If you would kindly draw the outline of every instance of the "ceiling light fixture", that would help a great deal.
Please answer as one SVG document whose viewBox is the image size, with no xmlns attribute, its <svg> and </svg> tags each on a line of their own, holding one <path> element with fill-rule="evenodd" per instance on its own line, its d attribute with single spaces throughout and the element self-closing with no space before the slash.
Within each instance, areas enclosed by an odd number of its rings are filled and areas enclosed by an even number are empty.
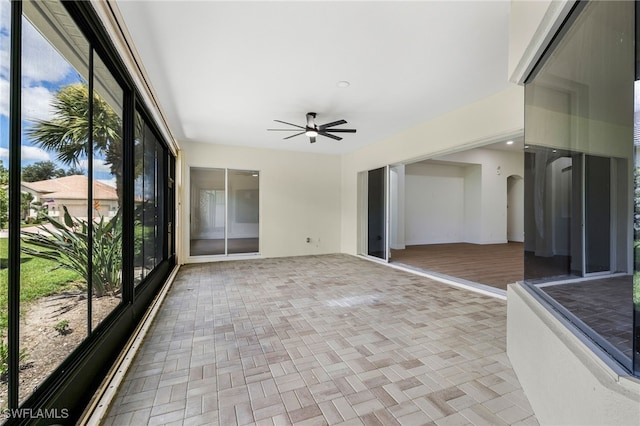
<svg viewBox="0 0 640 426">
<path fill-rule="evenodd" d="M 508 145 L 513 145 L 514 143 L 514 141 L 512 140 L 510 140 L 505 143 Z"/>
<path fill-rule="evenodd" d="M 337 87 L 340 88 L 346 88 L 350 86 L 350 82 L 346 81 L 338 81 L 336 84 Z"/>
<path fill-rule="evenodd" d="M 314 137 L 318 136 L 318 132 L 316 130 L 308 128 L 305 133 L 308 137 Z"/>
</svg>

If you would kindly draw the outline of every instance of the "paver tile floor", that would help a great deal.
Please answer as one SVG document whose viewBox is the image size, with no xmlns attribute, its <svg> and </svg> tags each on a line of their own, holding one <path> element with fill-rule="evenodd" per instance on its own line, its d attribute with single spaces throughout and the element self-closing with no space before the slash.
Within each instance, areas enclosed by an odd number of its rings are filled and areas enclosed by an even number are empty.
<svg viewBox="0 0 640 426">
<path fill-rule="evenodd" d="M 538 424 L 506 356 L 506 302 L 460 289 L 348 255 L 326 255 L 195 264 L 183 266 L 113 402 L 105 425 L 149 424 L 192 425 L 321 425 L 326 424 L 371 425 Z"/>
</svg>

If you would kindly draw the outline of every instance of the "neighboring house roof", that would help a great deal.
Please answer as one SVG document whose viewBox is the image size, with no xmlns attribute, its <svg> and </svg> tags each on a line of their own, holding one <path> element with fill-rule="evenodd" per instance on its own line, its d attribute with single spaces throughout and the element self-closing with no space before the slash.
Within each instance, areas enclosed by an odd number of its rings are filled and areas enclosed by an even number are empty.
<svg viewBox="0 0 640 426">
<path fill-rule="evenodd" d="M 85 175 L 73 175 L 54 179 L 34 182 L 22 182 L 22 186 L 33 191 L 41 194 L 41 196 L 56 199 L 74 199 L 87 200 L 89 180 Z M 104 200 L 118 200 L 116 189 L 110 185 L 94 180 L 93 185 L 93 198 Z"/>
</svg>

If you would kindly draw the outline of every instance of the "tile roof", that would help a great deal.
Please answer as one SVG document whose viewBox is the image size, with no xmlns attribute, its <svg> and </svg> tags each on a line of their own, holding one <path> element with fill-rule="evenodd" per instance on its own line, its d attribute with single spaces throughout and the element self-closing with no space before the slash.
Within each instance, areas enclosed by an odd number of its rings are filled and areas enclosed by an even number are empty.
<svg viewBox="0 0 640 426">
<path fill-rule="evenodd" d="M 22 182 L 23 186 L 36 192 L 38 192 L 47 197 L 57 199 L 87 199 L 89 181 L 87 176 L 81 175 L 74 175 L 53 179 L 34 182 Z M 104 200 L 117 200 L 118 198 L 115 188 L 104 183 L 94 180 L 93 185 L 93 198 Z"/>
</svg>

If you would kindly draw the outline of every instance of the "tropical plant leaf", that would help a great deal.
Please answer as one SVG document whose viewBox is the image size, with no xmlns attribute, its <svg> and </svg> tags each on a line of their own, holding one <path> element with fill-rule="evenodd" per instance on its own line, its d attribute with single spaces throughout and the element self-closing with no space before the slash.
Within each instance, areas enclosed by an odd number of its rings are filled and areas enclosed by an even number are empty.
<svg viewBox="0 0 640 426">
<path fill-rule="evenodd" d="M 21 251 L 25 254 L 57 262 L 57 267 L 75 271 L 84 278 L 85 282 L 90 284 L 94 294 L 99 297 L 107 293 L 119 291 L 121 283 L 122 255 L 122 231 L 120 210 L 110 220 L 102 216 L 97 220 L 89 222 L 83 219 L 72 217 L 64 206 L 64 224 L 54 218 L 47 216 L 46 220 L 51 226 L 39 225 L 39 232 L 21 231 L 22 241 Z M 90 225 L 92 230 L 93 239 L 91 255 L 91 276 L 90 278 L 88 232 Z"/>
</svg>

